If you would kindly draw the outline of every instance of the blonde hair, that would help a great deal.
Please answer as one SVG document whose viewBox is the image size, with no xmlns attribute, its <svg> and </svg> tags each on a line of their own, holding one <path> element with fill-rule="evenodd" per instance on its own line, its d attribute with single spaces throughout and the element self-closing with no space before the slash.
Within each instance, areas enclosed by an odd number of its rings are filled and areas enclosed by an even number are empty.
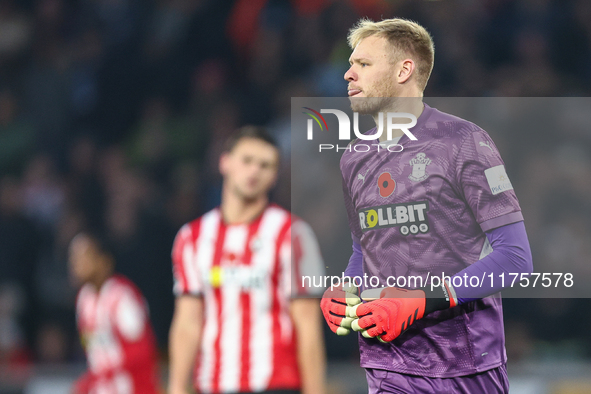
<svg viewBox="0 0 591 394">
<path fill-rule="evenodd" d="M 386 38 L 393 48 L 394 52 L 393 61 L 397 61 L 406 55 L 410 56 L 415 62 L 417 66 L 417 83 L 422 90 L 424 90 L 433 68 L 434 58 L 434 44 L 431 36 L 424 27 L 415 22 L 401 18 L 388 19 L 377 22 L 364 18 L 356 23 L 350 30 L 348 36 L 348 43 L 352 50 L 365 38 L 375 35 Z"/>
</svg>

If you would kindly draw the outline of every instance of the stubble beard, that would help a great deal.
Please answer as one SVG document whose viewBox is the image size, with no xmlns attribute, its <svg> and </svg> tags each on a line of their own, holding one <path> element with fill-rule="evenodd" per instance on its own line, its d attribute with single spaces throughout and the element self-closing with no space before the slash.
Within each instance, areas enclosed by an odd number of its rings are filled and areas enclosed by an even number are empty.
<svg viewBox="0 0 591 394">
<path fill-rule="evenodd" d="M 364 115 L 377 116 L 378 113 L 386 111 L 393 106 L 395 99 L 394 97 L 361 97 L 357 98 L 353 97 L 349 100 L 351 100 L 351 107 L 352 111 L 359 113 L 360 115 Z"/>
<path fill-rule="evenodd" d="M 369 89 L 370 92 L 371 96 L 365 97 L 351 97 L 350 99 L 352 111 L 359 113 L 361 115 L 369 115 L 375 117 L 381 112 L 385 112 L 395 107 L 396 99 L 396 95 L 394 87 L 390 80 L 388 80 L 381 84 L 380 89 Z M 376 93 L 371 93 L 372 90 Z"/>
<path fill-rule="evenodd" d="M 260 197 L 262 193 L 257 191 L 250 193 L 248 193 L 242 190 L 240 186 L 236 185 L 233 188 L 234 195 L 235 195 L 239 198 L 244 202 L 248 204 L 250 204 L 256 202 Z"/>
</svg>

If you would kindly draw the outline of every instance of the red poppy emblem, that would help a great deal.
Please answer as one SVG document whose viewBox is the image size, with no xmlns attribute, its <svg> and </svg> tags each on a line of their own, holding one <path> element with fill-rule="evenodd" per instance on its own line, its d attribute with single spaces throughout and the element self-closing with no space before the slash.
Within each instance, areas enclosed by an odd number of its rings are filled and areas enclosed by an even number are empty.
<svg viewBox="0 0 591 394">
<path fill-rule="evenodd" d="M 388 197 L 392 194 L 396 187 L 396 183 L 389 172 L 383 172 L 378 178 L 378 185 L 381 198 L 382 197 Z"/>
</svg>

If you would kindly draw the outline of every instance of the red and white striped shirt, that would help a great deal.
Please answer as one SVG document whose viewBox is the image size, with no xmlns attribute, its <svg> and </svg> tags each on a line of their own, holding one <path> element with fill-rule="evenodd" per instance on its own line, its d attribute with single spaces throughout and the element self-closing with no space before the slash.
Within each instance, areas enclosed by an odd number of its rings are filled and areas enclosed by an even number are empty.
<svg viewBox="0 0 591 394">
<path fill-rule="evenodd" d="M 75 392 L 94 394 L 158 394 L 158 374 L 156 360 L 156 342 L 149 319 L 146 303 L 139 290 L 134 284 L 122 275 L 114 275 L 105 282 L 98 291 L 90 284 L 84 285 L 78 293 L 77 302 L 77 324 L 87 356 L 88 372 L 77 383 Z"/>
<path fill-rule="evenodd" d="M 195 385 L 200 392 L 216 393 L 251 392 L 273 389 L 297 389 L 301 386 L 297 363 L 296 338 L 288 306 L 292 297 L 300 295 L 318 295 L 319 289 L 303 288 L 300 277 L 306 275 L 312 276 L 324 274 L 324 267 L 317 241 L 310 226 L 277 205 L 270 205 L 251 223 L 226 225 L 218 207 L 182 227 L 175 238 L 172 254 L 176 295 L 190 294 L 204 297 L 205 312 L 203 334 L 196 364 Z"/>
</svg>

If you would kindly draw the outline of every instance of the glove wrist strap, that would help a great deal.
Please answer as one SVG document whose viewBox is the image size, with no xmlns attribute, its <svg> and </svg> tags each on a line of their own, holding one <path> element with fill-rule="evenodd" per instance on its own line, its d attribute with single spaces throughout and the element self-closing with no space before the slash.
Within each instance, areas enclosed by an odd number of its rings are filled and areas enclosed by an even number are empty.
<svg viewBox="0 0 591 394">
<path fill-rule="evenodd" d="M 424 316 L 435 311 L 449 308 L 458 305 L 457 299 L 454 288 L 446 278 L 442 285 L 431 290 L 431 286 L 424 289 L 426 300 Z"/>
</svg>

